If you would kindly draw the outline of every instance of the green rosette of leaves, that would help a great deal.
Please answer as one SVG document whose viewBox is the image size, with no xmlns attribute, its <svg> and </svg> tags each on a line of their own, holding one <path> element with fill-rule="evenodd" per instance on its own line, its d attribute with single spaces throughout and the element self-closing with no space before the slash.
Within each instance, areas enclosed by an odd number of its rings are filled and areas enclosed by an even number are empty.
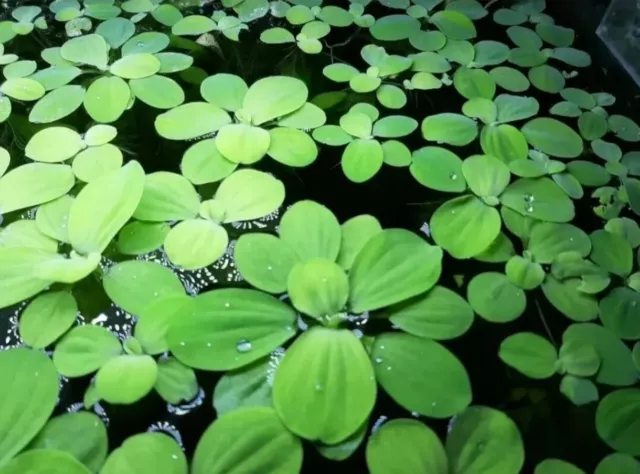
<svg viewBox="0 0 640 474">
<path fill-rule="evenodd" d="M 308 93 L 307 87 L 301 80 L 285 76 L 272 76 L 258 80 L 250 87 L 238 76 L 220 73 L 209 77 L 201 83 L 200 92 L 205 101 L 184 104 L 158 116 L 155 123 L 156 129 L 160 136 L 174 140 L 188 140 L 217 132 L 215 139 L 215 148 L 227 162 L 246 165 L 256 163 L 266 155 L 283 164 L 294 167 L 305 167 L 316 160 L 318 152 L 316 144 L 306 131 L 322 126 L 326 120 L 325 111 L 307 101 Z"/>
<path fill-rule="evenodd" d="M 357 434 L 369 416 L 376 398 L 376 380 L 403 406 L 429 416 L 444 418 L 463 410 L 471 401 L 470 385 L 464 367 L 450 352 L 434 340 L 403 332 L 385 333 L 377 337 L 368 351 L 356 334 L 348 329 L 349 320 L 366 318 L 370 312 L 396 306 L 409 299 L 430 293 L 441 272 L 442 251 L 411 232 L 400 229 L 383 230 L 375 218 L 367 215 L 357 216 L 341 225 L 327 208 L 312 201 L 302 201 L 293 205 L 283 216 L 278 237 L 268 234 L 246 234 L 239 239 L 235 251 L 237 266 L 248 282 L 267 293 L 243 289 L 215 290 L 196 296 L 193 317 L 176 319 L 166 333 L 170 350 L 183 364 L 206 370 L 238 369 L 262 358 L 297 335 L 296 320 L 299 313 L 311 326 L 287 350 L 275 373 L 273 383 L 273 406 L 287 428 L 297 435 L 325 446 L 336 445 Z M 417 358 L 439 360 L 438 366 L 422 365 L 416 374 Z M 289 303 L 270 295 L 288 292 Z"/>
<path fill-rule="evenodd" d="M 395 139 L 408 136 L 417 129 L 418 123 L 415 119 L 401 115 L 392 115 L 381 118 L 378 109 L 370 104 L 360 103 L 351 107 L 349 111 L 340 118 L 339 125 L 325 125 L 313 130 L 313 139 L 328 146 L 346 146 L 342 154 L 341 167 L 346 177 L 352 182 L 361 183 L 373 178 L 382 168 L 383 163 L 387 163 L 393 166 L 408 166 L 410 161 L 410 153 L 407 147 Z"/>
<path fill-rule="evenodd" d="M 234 171 L 220 183 L 212 198 L 202 201 L 193 184 L 183 176 L 175 173 L 165 172 L 152 173 L 147 177 L 139 204 L 133 214 L 134 219 L 142 223 L 154 223 L 159 224 L 170 221 L 179 221 L 167 232 L 158 233 L 152 228 L 138 229 L 136 233 L 138 237 L 148 237 L 152 240 L 160 239 L 168 257 L 175 265 L 191 270 L 206 267 L 214 262 L 223 255 L 228 245 L 229 237 L 223 225 L 235 222 L 257 219 L 265 216 L 278 209 L 284 201 L 285 191 L 283 183 L 269 174 L 248 168 Z"/>
<path fill-rule="evenodd" d="M 123 226 L 129 221 L 142 197 L 145 180 L 144 171 L 138 162 L 132 161 L 121 168 L 108 172 L 84 186 L 74 199 L 66 194 L 73 187 L 75 180 L 71 166 L 51 163 L 29 163 L 13 169 L 0 179 L 0 208 L 6 212 L 41 204 L 35 220 L 14 222 L 2 230 L 3 243 L 0 247 L 0 284 L 2 288 L 0 308 L 16 303 L 37 294 L 55 282 L 71 284 L 84 278 L 97 269 L 103 252 Z M 58 242 L 69 244 L 72 249 L 67 256 L 58 253 Z M 106 195 L 112 196 L 109 200 L 102 199 Z"/>
</svg>

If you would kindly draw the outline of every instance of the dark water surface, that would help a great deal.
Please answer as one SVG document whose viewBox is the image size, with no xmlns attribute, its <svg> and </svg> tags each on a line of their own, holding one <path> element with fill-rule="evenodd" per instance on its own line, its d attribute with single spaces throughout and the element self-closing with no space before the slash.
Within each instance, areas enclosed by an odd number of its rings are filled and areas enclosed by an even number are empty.
<svg viewBox="0 0 640 474">
<path fill-rule="evenodd" d="M 486 405 L 503 410 L 517 422 L 523 436 L 526 452 L 525 474 L 544 458 L 555 457 L 567 460 L 590 472 L 609 451 L 594 432 L 595 403 L 577 409 L 558 392 L 560 376 L 538 382 L 522 376 L 501 362 L 497 355 L 500 342 L 510 334 L 523 331 L 537 332 L 557 342 L 570 321 L 552 308 L 539 289 L 528 293 L 528 311 L 513 323 L 493 324 L 476 317 L 472 328 L 461 338 L 443 342 L 464 364 L 471 378 L 475 405 Z M 431 214 L 448 196 L 418 185 L 406 168 L 395 168 L 385 165 L 375 178 L 361 185 L 348 182 L 339 165 L 341 150 L 322 146 L 317 162 L 305 169 L 290 169 L 266 158 L 256 167 L 273 173 L 285 182 L 288 205 L 300 199 L 313 199 L 329 207 L 341 222 L 360 213 L 375 215 L 384 227 L 400 227 L 423 233 Z M 280 22 L 263 18 L 242 34 L 240 44 L 218 36 L 220 51 L 209 51 L 196 58 L 196 64 L 208 73 L 229 72 L 242 76 L 248 84 L 266 75 L 285 74 L 296 76 L 307 82 L 311 96 L 340 87 L 323 77 L 321 69 L 332 61 L 329 47 L 319 56 L 309 56 L 290 45 L 284 47 L 260 44 L 259 32 Z M 94 409 L 108 424 L 111 450 L 118 446 L 126 437 L 149 430 L 165 431 L 177 440 L 190 457 L 201 434 L 216 416 L 212 404 L 213 389 L 221 374 L 198 372 L 201 393 L 193 402 L 179 406 L 168 405 L 154 392 L 131 407 L 97 404 Z M 592 92 L 613 92 L 618 102 L 607 111 L 635 118 L 637 86 L 617 66 L 607 49 L 594 34 L 607 2 L 547 1 L 547 12 L 561 25 L 574 28 L 578 34 L 574 47 L 590 52 L 594 64 L 569 83 Z M 152 124 L 157 111 L 139 102 L 115 124 L 119 133 L 115 143 L 142 163 L 147 173 L 160 170 L 179 172 L 181 156 L 191 143 L 160 140 Z M 79 322 L 99 324 L 114 330 L 122 339 L 129 334 L 134 320 L 109 302 L 98 280 L 90 278 L 73 288 L 80 309 Z M 452 87 L 434 91 L 409 93 L 409 104 L 400 112 L 420 120 L 430 114 L 460 111 L 464 100 Z M 194 293 L 220 286 L 244 285 L 234 265 L 231 250 L 213 266 L 201 271 L 179 273 L 188 290 Z M 466 283 L 477 273 L 490 270 L 502 271 L 505 265 L 455 260 L 445 255 L 440 283 L 466 296 Z M 311 472 L 312 467 L 338 474 L 365 472 L 364 443 L 350 459 L 340 464 L 325 460 L 310 444 L 305 445 L 303 472 Z M 334 28 L 326 43 L 346 45 L 333 50 L 334 57 L 361 67 L 360 49 L 370 42 L 368 33 Z M 79 410 L 89 377 L 64 382 L 58 412 Z M 24 305 L 0 312 L 0 346 L 8 347 L 21 343 L 17 334 L 17 318 Z M 413 416 L 379 390 L 376 406 L 370 420 L 370 428 L 385 418 Z M 603 225 L 593 214 L 591 198 L 587 197 L 576 203 L 577 216 L 574 224 L 589 232 Z M 494 24 L 490 16 L 475 22 L 480 40 L 491 39 L 510 44 L 503 26 Z M 283 210 L 231 232 L 237 236 L 249 230 L 274 231 Z M 15 121 L 11 127 L 0 125 L 0 144 L 7 147 L 19 145 L 20 123 Z M 531 89 L 527 92 L 539 100 L 543 115 L 559 98 Z M 353 103 L 366 96 L 355 96 L 329 113 L 328 123 L 333 123 Z M 404 141 L 412 151 L 427 145 L 417 131 Z M 422 419 L 444 438 L 448 421 Z M 454 150 L 463 157 L 481 152 L 478 142 Z M 389 328 L 369 322 L 358 328 L 370 335 Z M 83 114 L 77 113 L 66 122 L 84 130 Z M 387 51 L 406 55 L 410 50 L 390 43 Z M 186 88 L 188 101 L 198 100 L 198 87 Z M 43 44 L 60 45 L 64 39 L 42 37 Z M 159 251 L 144 257 L 169 264 Z M 208 5 L 204 11 L 210 14 L 214 6 Z"/>
</svg>

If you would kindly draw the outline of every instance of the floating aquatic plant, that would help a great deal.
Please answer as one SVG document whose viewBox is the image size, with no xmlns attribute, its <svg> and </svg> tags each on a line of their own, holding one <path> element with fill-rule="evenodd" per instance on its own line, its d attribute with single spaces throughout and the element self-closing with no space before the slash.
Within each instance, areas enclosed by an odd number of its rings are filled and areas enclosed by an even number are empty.
<svg viewBox="0 0 640 474">
<path fill-rule="evenodd" d="M 220 474 L 301 472 L 307 443 L 328 459 L 341 462 L 361 448 L 369 472 L 456 473 L 625 474 L 639 471 L 640 395 L 640 229 L 636 218 L 640 213 L 640 125 L 619 112 L 614 94 L 580 89 L 575 76 L 593 63 L 588 53 L 573 46 L 577 35 L 545 13 L 545 0 L 525 0 L 493 7 L 474 0 L 353 0 L 337 7 L 318 0 L 224 0 L 214 7 L 158 0 L 55 0 L 45 8 L 21 4 L 0 22 L 0 124 L 0 308 L 15 310 L 14 331 L 21 347 L 0 351 L 0 372 L 12 386 L 0 392 L 0 474 L 47 472 L 58 474 Z M 386 178 L 384 163 L 415 179 L 429 202 L 422 235 L 400 228 L 384 228 L 376 216 L 354 210 L 342 223 L 330 209 L 295 190 L 285 212 L 285 175 L 307 167 L 312 173 L 337 164 L 328 147 L 344 147 L 338 161 L 351 184 Z M 97 416 L 99 406 L 146 404 L 156 394 L 172 407 L 200 399 L 199 372 L 223 372 L 211 394 L 217 417 L 201 436 L 189 460 L 176 439 L 161 433 L 139 433 L 110 448 L 107 423 Z M 527 450 L 523 441 L 528 419 L 548 395 L 574 407 L 594 406 L 585 417 L 609 452 L 592 467 Z M 471 331 L 481 326 L 500 335 L 489 354 L 508 373 L 514 389 L 501 411 L 478 399 L 478 366 L 459 354 Z M 250 67 L 231 74 L 235 45 L 254 32 L 261 52 L 285 44 L 296 44 L 274 75 L 255 75 Z M 53 415 L 69 377 L 78 385 L 87 378 L 78 412 Z M 206 275 L 216 266 L 234 266 L 237 278 L 190 287 L 185 276 Z M 374 421 L 375 403 L 387 396 L 408 414 Z M 104 304 L 130 321 L 115 331 L 105 325 Z M 315 56 L 310 74 L 297 72 L 298 50 Z M 454 98 L 445 110 L 421 105 L 438 95 Z M 138 121 L 153 138 L 131 148 Z M 480 40 L 482 20 L 505 35 Z M 450 274 L 456 260 L 468 262 L 473 274 Z M 528 403 L 525 413 L 510 409 L 513 400 Z M 342 51 L 357 42 L 354 64 Z M 537 391 L 522 387 L 544 380 L 552 383 Z M 582 217 L 591 205 L 594 219 L 583 226 Z M 170 162 L 154 161 L 167 146 Z M 387 201 L 397 190 L 378 188 Z M 432 420 L 449 422 L 444 434 Z"/>
</svg>

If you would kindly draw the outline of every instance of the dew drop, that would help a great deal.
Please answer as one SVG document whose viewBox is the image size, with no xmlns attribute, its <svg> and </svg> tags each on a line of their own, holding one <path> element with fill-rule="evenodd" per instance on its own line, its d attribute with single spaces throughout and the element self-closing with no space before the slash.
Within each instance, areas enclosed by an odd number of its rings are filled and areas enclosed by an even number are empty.
<svg viewBox="0 0 640 474">
<path fill-rule="evenodd" d="M 271 271 L 273 268 L 270 264 L 267 268 L 268 271 Z"/>
<path fill-rule="evenodd" d="M 525 210 L 530 213 L 533 212 L 533 206 L 529 204 L 526 208 Z"/>
<path fill-rule="evenodd" d="M 390 371 L 392 369 L 391 366 L 387 366 L 386 369 L 388 371 Z"/>
<path fill-rule="evenodd" d="M 207 342 L 207 347 L 212 347 L 212 343 L 211 342 Z"/>
<path fill-rule="evenodd" d="M 141 47 L 145 44 L 141 41 L 138 41 L 136 44 L 137 47 Z"/>
<path fill-rule="evenodd" d="M 321 392 L 323 388 L 322 384 L 318 383 L 316 383 L 315 386 L 315 390 L 319 392 L 320 390 Z"/>
<path fill-rule="evenodd" d="M 180 344 L 181 346 L 185 346 L 185 342 L 183 341 L 181 341 Z"/>
<path fill-rule="evenodd" d="M 455 180 L 454 181 L 458 179 L 458 175 L 455 173 L 451 173 L 450 178 L 451 180 Z"/>
<path fill-rule="evenodd" d="M 435 407 L 436 406 L 436 402 L 434 400 L 431 404 L 432 407 Z"/>
<path fill-rule="evenodd" d="M 231 307 L 230 306 L 230 303 L 226 302 L 224 306 L 227 308 Z"/>
<path fill-rule="evenodd" d="M 252 345 L 251 342 L 245 339 L 242 339 L 236 344 L 236 348 L 238 352 L 242 353 L 246 353 L 250 351 L 252 349 Z"/>
<path fill-rule="evenodd" d="M 376 357 L 374 360 L 376 364 L 379 364 L 383 362 L 383 359 L 380 357 Z"/>
</svg>

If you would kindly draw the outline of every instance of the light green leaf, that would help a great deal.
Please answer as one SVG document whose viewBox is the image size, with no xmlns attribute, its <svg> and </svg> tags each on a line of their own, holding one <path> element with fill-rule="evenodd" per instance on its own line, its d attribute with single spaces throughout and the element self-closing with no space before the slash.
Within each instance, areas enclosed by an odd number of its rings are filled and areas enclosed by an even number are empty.
<svg viewBox="0 0 640 474">
<path fill-rule="evenodd" d="M 554 94 L 560 92 L 565 87 L 565 79 L 561 72 L 554 68 L 545 64 L 531 68 L 528 74 L 529 79 L 532 84 L 541 91 Z"/>
<path fill-rule="evenodd" d="M 217 419 L 204 433 L 197 445 L 192 464 L 192 474 L 240 474 L 245 469 L 249 472 L 266 472 L 270 470 L 283 473 L 298 472 L 302 465 L 303 450 L 300 440 L 286 428 L 274 410 L 267 407 L 249 407 L 233 411 Z"/>
<path fill-rule="evenodd" d="M 636 313 L 636 308 L 640 300 L 640 294 L 633 289 L 622 287 L 614 289 L 599 302 L 600 318 L 604 326 L 620 337 L 621 339 L 634 340 L 640 339 L 640 325 Z"/>
<path fill-rule="evenodd" d="M 150 223 L 134 221 L 124 226 L 118 234 L 117 247 L 118 251 L 125 255 L 138 255 L 151 252 L 161 247 L 167 234 L 170 230 L 170 226 L 165 223 Z"/>
<path fill-rule="evenodd" d="M 638 474 L 640 471 L 640 462 L 629 455 L 621 453 L 612 453 L 602 459 L 596 467 L 595 474 Z"/>
<path fill-rule="evenodd" d="M 284 201 L 285 191 L 283 183 L 272 175 L 252 169 L 247 168 L 236 171 L 222 181 L 216 192 L 214 199 L 218 204 L 222 206 L 223 214 L 221 222 L 226 223 L 256 219 L 266 216 L 280 207 Z"/>
<path fill-rule="evenodd" d="M 272 385 L 275 369 L 274 365 L 279 363 L 280 359 L 275 350 L 268 358 L 262 359 L 240 369 L 230 371 L 223 375 L 217 383 L 213 395 L 213 404 L 218 417 L 243 407 L 272 407 Z"/>
<path fill-rule="evenodd" d="M 133 54 L 155 54 L 164 50 L 170 44 L 170 39 L 166 34 L 154 31 L 148 31 L 136 35 L 127 40 L 121 49 L 122 57 Z"/>
<path fill-rule="evenodd" d="M 112 404 L 131 404 L 141 399 L 152 390 L 156 382 L 158 369 L 155 360 L 147 355 L 130 355 L 126 354 L 111 359 L 102 366 L 98 372 L 95 381 L 95 386 L 99 397 Z"/>
<path fill-rule="evenodd" d="M 206 139 L 197 142 L 186 150 L 183 156 L 182 161 L 180 166 L 182 174 L 194 184 L 199 185 L 216 182 L 220 181 L 228 176 L 236 169 L 238 165 L 227 160 L 220 154 L 215 144 L 215 139 Z"/>
<path fill-rule="evenodd" d="M 596 375 L 595 381 L 601 384 L 610 385 L 615 387 L 628 386 L 635 384 L 638 378 L 638 371 L 633 362 L 629 348 L 613 333 L 602 326 L 592 323 L 583 323 L 579 324 L 573 324 L 563 333 L 563 343 L 567 343 L 573 339 L 593 346 L 600 357 L 601 361 L 600 369 Z"/>
<path fill-rule="evenodd" d="M 603 230 L 596 230 L 590 236 L 591 242 L 593 247 L 590 257 L 591 260 L 603 269 L 618 276 L 626 277 L 630 274 L 633 268 L 633 252 L 629 243 L 622 236 Z"/>
<path fill-rule="evenodd" d="M 306 85 L 300 80 L 295 78 L 284 76 L 271 76 L 257 81 L 251 85 L 244 98 L 243 105 L 243 111 L 249 114 L 252 124 L 259 125 L 268 121 L 291 113 L 303 106 L 307 99 L 308 95 L 308 91 Z"/>
<path fill-rule="evenodd" d="M 174 405 L 191 401 L 199 394 L 199 388 L 195 373 L 193 370 L 185 366 L 175 359 L 170 357 L 168 358 L 162 358 L 158 360 L 158 373 L 156 382 L 154 388 L 165 401 Z"/>
<path fill-rule="evenodd" d="M 349 275 L 350 290 L 349 303 L 351 310 L 357 313 L 382 308 L 425 292 L 436 283 L 441 271 L 442 249 L 428 244 L 415 234 L 404 230 L 394 229 L 380 232 L 369 240 L 356 257 Z"/>
<path fill-rule="evenodd" d="M 538 23 L 535 28 L 538 35 L 546 42 L 558 47 L 568 47 L 573 43 L 575 35 L 574 30 L 557 25 L 543 22 L 544 23 Z"/>
<path fill-rule="evenodd" d="M 506 164 L 510 164 L 515 161 L 527 159 L 528 147 L 525 136 L 516 128 L 507 124 L 500 125 L 489 125 L 482 128 L 480 139 L 482 151 L 488 155 L 496 157 Z"/>
<path fill-rule="evenodd" d="M 114 172 L 121 168 L 123 163 L 123 155 L 119 148 L 109 143 L 104 145 L 89 147 L 75 156 L 72 166 L 75 175 L 79 180 L 89 183 L 109 173 Z"/>
<path fill-rule="evenodd" d="M 52 449 L 39 449 L 36 450 L 24 452 L 13 459 L 1 470 L 2 474 L 29 474 L 33 473 L 37 474 L 48 471 L 52 474 L 89 474 L 92 472 L 78 461 L 70 454 Z"/>
<path fill-rule="evenodd" d="M 72 293 L 58 291 L 41 294 L 29 304 L 21 315 L 19 323 L 19 332 L 22 339 L 29 345 L 37 349 L 44 349 L 55 341 L 67 331 L 76 320 L 77 305 Z"/>
<path fill-rule="evenodd" d="M 489 407 L 481 406 L 474 406 L 467 409 L 455 418 L 448 433 L 445 446 L 452 472 L 463 474 L 498 472 L 502 474 L 514 474 L 519 473 L 524 464 L 525 455 L 523 443 L 518 427 L 507 415 L 500 411 Z"/>
<path fill-rule="evenodd" d="M 576 339 L 568 341 L 561 346 L 559 353 L 558 365 L 557 369 L 559 373 L 566 373 L 575 376 L 589 377 L 596 374 L 600 365 L 600 357 L 593 346 L 581 340 Z"/>
<path fill-rule="evenodd" d="M 153 75 L 160 71 L 160 62 L 156 57 L 151 54 L 145 53 L 138 53 L 136 54 L 129 54 L 114 62 L 109 68 L 109 72 L 114 75 L 126 79 L 142 79 Z"/>
<path fill-rule="evenodd" d="M 137 434 L 126 439 L 121 446 L 111 452 L 105 464 L 99 474 L 135 474 L 149 470 L 157 474 L 187 474 L 188 467 L 186 458 L 179 445 L 169 435 L 158 432 L 146 432 L 148 433 Z"/>
<path fill-rule="evenodd" d="M 430 20 L 447 38 L 455 40 L 466 40 L 474 38 L 477 33 L 472 21 L 466 16 L 459 12 L 451 10 L 447 10 L 437 12 L 430 17 Z"/>
<path fill-rule="evenodd" d="M 35 104 L 31 110 L 29 116 L 29 121 L 33 123 L 50 123 L 61 119 L 71 114 L 82 105 L 86 91 L 82 86 L 76 85 L 67 85 L 60 88 L 50 91 Z"/>
<path fill-rule="evenodd" d="M 473 311 L 465 299 L 456 293 L 442 286 L 436 286 L 427 293 L 400 304 L 391 307 L 385 313 L 393 324 L 409 334 L 436 340 L 447 340 L 461 336 L 470 328 L 474 318 Z"/>
<path fill-rule="evenodd" d="M 201 15 L 190 15 L 182 18 L 173 25 L 171 29 L 172 34 L 178 36 L 199 36 L 214 30 L 217 29 L 217 25 L 211 18 Z"/>
<path fill-rule="evenodd" d="M 332 261 L 336 261 L 340 250 L 341 242 L 341 230 L 339 222 L 330 210 L 315 202 L 306 200 L 297 202 L 285 212 L 280 222 L 279 233 L 281 239 L 290 246 L 300 261 L 305 262 L 315 258 L 322 258 Z"/>
<path fill-rule="evenodd" d="M 448 460 L 443 446 L 436 433 L 418 420 L 408 419 L 395 419 L 386 423 L 372 434 L 367 443 L 366 452 L 367 465 L 371 474 L 386 474 L 397 471 L 400 465 L 409 472 L 419 472 L 441 474 L 448 472 Z"/>
<path fill-rule="evenodd" d="M 6 81 L 0 85 L 0 93 L 17 100 L 24 101 L 34 101 L 39 99 L 45 95 L 45 88 L 38 82 L 31 78 L 13 78 Z"/>
<path fill-rule="evenodd" d="M 28 163 L 13 169 L 0 178 L 0 213 L 6 214 L 12 211 L 32 207 L 55 199 L 67 193 L 73 187 L 75 179 L 70 166 L 58 164 L 38 163 Z"/>
<path fill-rule="evenodd" d="M 435 141 L 438 143 L 445 143 L 456 146 L 463 146 L 469 144 L 477 137 L 478 131 L 476 123 L 471 119 L 460 114 L 444 113 L 430 116 L 424 119 L 421 125 L 422 134 L 425 139 L 431 141 Z"/>
<path fill-rule="evenodd" d="M 508 67 L 499 66 L 490 70 L 489 73 L 496 83 L 500 87 L 511 92 L 524 92 L 529 88 L 530 84 L 526 76 L 516 69 Z"/>
<path fill-rule="evenodd" d="M 92 82 L 84 98 L 84 107 L 90 117 L 98 122 L 105 123 L 111 123 L 117 120 L 125 111 L 131 99 L 131 90 L 125 81 L 118 77 L 103 76 Z"/>
<path fill-rule="evenodd" d="M 536 334 L 528 332 L 522 332 L 510 336 L 503 340 L 500 346 L 498 355 L 503 362 L 530 378 L 537 379 L 544 379 L 550 377 L 556 373 L 557 352 L 553 345 L 546 339 Z"/>
<path fill-rule="evenodd" d="M 630 388 L 615 391 L 604 397 L 598 406 L 595 419 L 597 433 L 605 443 L 617 451 L 634 456 L 640 455 L 640 449 L 636 442 L 640 433 L 640 389 Z"/>
<path fill-rule="evenodd" d="M 501 64 L 507 60 L 509 56 L 509 47 L 503 43 L 491 40 L 483 40 L 485 41 L 480 41 L 474 45 L 475 51 L 474 64 L 478 67 L 493 66 Z"/>
<path fill-rule="evenodd" d="M 524 311 L 526 307 L 526 296 L 523 290 L 514 285 L 504 274 L 493 272 L 487 272 L 476 275 L 469 284 L 467 290 L 467 298 L 471 306 L 478 315 L 491 322 L 500 323 L 510 322 L 518 318 Z"/>
<path fill-rule="evenodd" d="M 462 162 L 462 171 L 468 186 L 473 193 L 482 198 L 493 197 L 497 197 L 502 193 L 509 183 L 510 177 L 509 168 L 501 161 L 491 156 L 485 155 L 476 155 L 468 158 Z"/>
<path fill-rule="evenodd" d="M 0 466 L 4 466 L 30 442 L 42 428 L 53 411 L 58 397 L 58 376 L 54 367 L 50 360 L 43 352 L 24 348 L 15 348 L 0 352 L 0 369 L 4 377 L 11 381 L 11 390 L 3 390 L 0 394 L 0 404 L 3 408 L 0 420 Z M 21 461 L 13 461 L 12 474 L 18 474 L 26 471 L 17 468 Z M 12 469 L 7 467 L 1 471 Z"/>
<path fill-rule="evenodd" d="M 200 92 L 203 98 L 208 102 L 225 110 L 234 112 L 241 109 L 244 98 L 248 90 L 246 83 L 238 76 L 230 74 L 220 73 L 209 77 L 202 82 L 200 86 Z"/>
<path fill-rule="evenodd" d="M 102 327 L 93 325 L 84 325 L 76 327 L 69 332 L 57 343 L 53 356 L 53 361 L 58 372 L 65 377 L 79 377 L 90 374 L 103 366 L 106 362 L 122 353 L 122 347 L 120 341 L 108 330 Z"/>
<path fill-rule="evenodd" d="M 48 127 L 41 130 L 31 137 L 25 148 L 25 155 L 33 160 L 48 163 L 52 163 L 61 162 L 71 158 L 79 152 L 85 145 L 80 134 L 70 128 L 62 127 Z M 55 147 L 51 147 L 51 142 L 58 142 L 59 146 Z"/>
<path fill-rule="evenodd" d="M 487 205 L 479 199 L 473 196 L 463 196 L 446 202 L 437 209 L 431 218 L 430 225 L 433 238 L 436 243 L 455 258 L 460 259 L 470 258 L 479 254 L 486 250 L 497 237 L 500 232 L 501 224 L 500 215 L 496 209 Z"/>
<path fill-rule="evenodd" d="M 583 471 L 572 464 L 562 460 L 558 459 L 545 459 L 537 465 L 535 469 L 534 474 L 587 474 Z"/>
<path fill-rule="evenodd" d="M 98 34 L 89 34 L 67 40 L 63 45 L 60 51 L 62 58 L 70 62 L 80 65 L 90 65 L 102 70 L 107 69 L 108 59 L 108 45 L 104 38 Z"/>
<path fill-rule="evenodd" d="M 184 295 L 184 288 L 178 277 L 167 268 L 158 263 L 145 261 L 128 260 L 119 263 L 110 268 L 103 277 L 103 285 L 106 293 L 112 301 L 126 311 L 136 316 L 142 314 L 146 307 L 158 299 L 171 295 Z M 143 285 L 137 282 L 144 282 Z"/>
<path fill-rule="evenodd" d="M 225 158 L 234 163 L 247 164 L 253 164 L 260 160 L 266 153 L 269 148 L 270 142 L 270 135 L 268 131 L 261 128 L 242 124 L 230 124 L 222 127 L 219 131 L 216 137 L 216 147 Z"/>
<path fill-rule="evenodd" d="M 378 18 L 369 31 L 374 38 L 381 41 L 398 41 L 408 39 L 419 31 L 421 25 L 419 20 L 410 16 L 401 14 L 395 14 Z M 450 29 L 455 33 L 455 22 Z M 448 18 L 444 17 L 441 22 L 444 24 Z M 461 30 L 465 31 L 464 26 Z"/>
<path fill-rule="evenodd" d="M 349 297 L 349 281 L 346 274 L 337 264 L 325 259 L 314 259 L 295 265 L 289 273 L 287 287 L 289 296 L 294 307 L 300 312 L 322 321 L 341 312 Z"/>
<path fill-rule="evenodd" d="M 159 75 L 153 75 L 148 77 L 139 79 L 132 79 L 129 83 L 132 94 L 143 102 L 152 107 L 160 109 L 170 109 L 176 107 L 184 102 L 185 98 L 184 92 L 180 85 L 172 79 Z"/>
<path fill-rule="evenodd" d="M 505 273 L 511 282 L 517 286 L 525 290 L 532 290 L 536 288 L 542 283 L 545 278 L 545 273 L 543 267 L 538 263 L 530 261 L 526 258 L 513 255 L 507 262 L 505 268 Z"/>
<path fill-rule="evenodd" d="M 379 171 L 382 166 L 384 159 L 384 152 L 379 142 L 373 139 L 362 139 L 358 138 L 350 142 L 345 149 L 342 155 L 341 166 L 346 177 L 351 181 L 357 183 L 361 183 L 369 180 Z"/>
<path fill-rule="evenodd" d="M 377 380 L 389 395 L 404 408 L 432 418 L 447 418 L 456 414 L 465 409 L 471 402 L 472 395 L 469 378 L 461 362 L 443 346 L 433 341 L 398 332 L 384 333 L 376 337 L 371 353 Z"/>
<path fill-rule="evenodd" d="M 103 176 L 91 182 L 80 191 L 69 212 L 69 240 L 75 250 L 84 254 L 101 253 L 133 214 L 142 196 L 145 179 L 144 171 L 137 161 L 132 161 L 118 170 Z M 103 198 L 106 194 L 112 197 L 106 202 Z"/>
<path fill-rule="evenodd" d="M 356 431 L 369 415 L 374 403 L 376 392 L 373 370 L 363 347 L 357 337 L 347 330 L 338 330 L 319 327 L 314 327 L 303 335 L 289 348 L 276 373 L 273 388 L 273 402 L 278 413 L 290 430 L 302 437 L 312 440 L 319 440 L 326 444 L 335 444 L 343 440 Z M 339 419 L 332 415 L 337 410 L 346 415 Z M 329 402 L 337 397 L 342 401 L 338 405 Z M 302 411 L 296 409 L 299 403 L 308 408 Z M 296 386 L 296 390 L 292 390 L 292 384 Z M 298 402 L 293 403 L 293 396 Z M 344 356 L 337 357 L 338 352 Z M 329 361 L 340 362 L 328 364 Z"/>
<path fill-rule="evenodd" d="M 500 200 L 503 205 L 525 216 L 549 222 L 568 222 L 572 220 L 575 214 L 574 205 L 568 196 L 549 178 L 544 177 L 535 179 L 520 179 L 510 184 L 501 196 Z"/>
<path fill-rule="evenodd" d="M 206 102 L 193 102 L 181 105 L 157 116 L 155 120 L 155 127 L 158 134 L 164 138 L 172 140 L 188 140 L 215 132 L 225 125 L 230 123 L 231 119 L 227 112 L 220 108 L 212 105 Z"/>
<path fill-rule="evenodd" d="M 357 256 L 369 240 L 382 231 L 382 227 L 375 217 L 366 214 L 353 217 L 342 224 L 342 239 L 339 254 L 337 260 L 340 266 L 346 270 L 350 270 Z"/>
<path fill-rule="evenodd" d="M 590 380 L 569 375 L 565 375 L 561 381 L 560 388 L 560 392 L 564 395 L 576 406 L 582 406 L 593 402 L 599 399 L 598 387 Z"/>
<path fill-rule="evenodd" d="M 195 299 L 195 308 L 190 318 L 181 318 L 171 324 L 167 336 L 170 349 L 176 358 L 188 366 L 203 370 L 229 370 L 244 366 L 266 355 L 295 335 L 296 331 L 293 326 L 297 315 L 292 308 L 274 297 L 254 290 L 242 289 L 221 289 L 199 294 Z"/>
<path fill-rule="evenodd" d="M 105 461 L 108 447 L 107 432 L 105 425 L 97 415 L 87 412 L 76 412 L 63 414 L 50 419 L 36 438 L 32 440 L 28 447 L 28 451 L 46 449 L 65 452 L 72 456 L 83 464 L 92 472 L 97 472 Z"/>
<path fill-rule="evenodd" d="M 209 220 L 199 219 L 188 219 L 179 223 L 169 231 L 164 241 L 164 248 L 168 258 L 173 264 L 188 270 L 194 270 L 211 265 L 223 255 L 228 245 L 229 239 L 226 230 L 218 224 Z"/>
<path fill-rule="evenodd" d="M 570 66 L 582 68 L 590 66 L 592 62 L 590 55 L 583 51 L 569 47 L 558 47 L 553 49 L 552 58 L 556 59 Z"/>
<path fill-rule="evenodd" d="M 135 24 L 126 18 L 111 18 L 99 24 L 95 31 L 96 34 L 102 36 L 110 47 L 115 49 L 119 48 L 135 34 Z"/>
<path fill-rule="evenodd" d="M 459 93 L 464 97 L 468 99 L 479 97 L 492 100 L 496 89 L 496 85 L 494 80 L 489 73 L 481 69 L 473 69 L 465 67 L 457 68 L 453 78 L 454 82 L 454 86 Z"/>
<path fill-rule="evenodd" d="M 168 345 L 166 339 L 166 333 L 170 325 L 185 314 L 190 313 L 194 307 L 193 299 L 182 292 L 175 292 L 159 298 L 155 298 L 145 305 L 136 322 L 134 335 L 137 340 L 146 354 L 155 355 L 161 354 L 168 351 Z"/>
<path fill-rule="evenodd" d="M 295 128 L 285 127 L 278 127 L 268 131 L 270 138 L 267 154 L 277 161 L 288 166 L 297 167 L 302 167 L 307 166 L 314 162 L 318 154 L 318 150 L 317 146 L 311 137 L 306 133 Z"/>
<path fill-rule="evenodd" d="M 138 220 L 152 222 L 177 221 L 194 218 L 198 215 L 200 204 L 200 198 L 194 186 L 185 178 L 179 174 L 162 171 L 146 175 L 142 196 L 132 216 Z"/>
</svg>

